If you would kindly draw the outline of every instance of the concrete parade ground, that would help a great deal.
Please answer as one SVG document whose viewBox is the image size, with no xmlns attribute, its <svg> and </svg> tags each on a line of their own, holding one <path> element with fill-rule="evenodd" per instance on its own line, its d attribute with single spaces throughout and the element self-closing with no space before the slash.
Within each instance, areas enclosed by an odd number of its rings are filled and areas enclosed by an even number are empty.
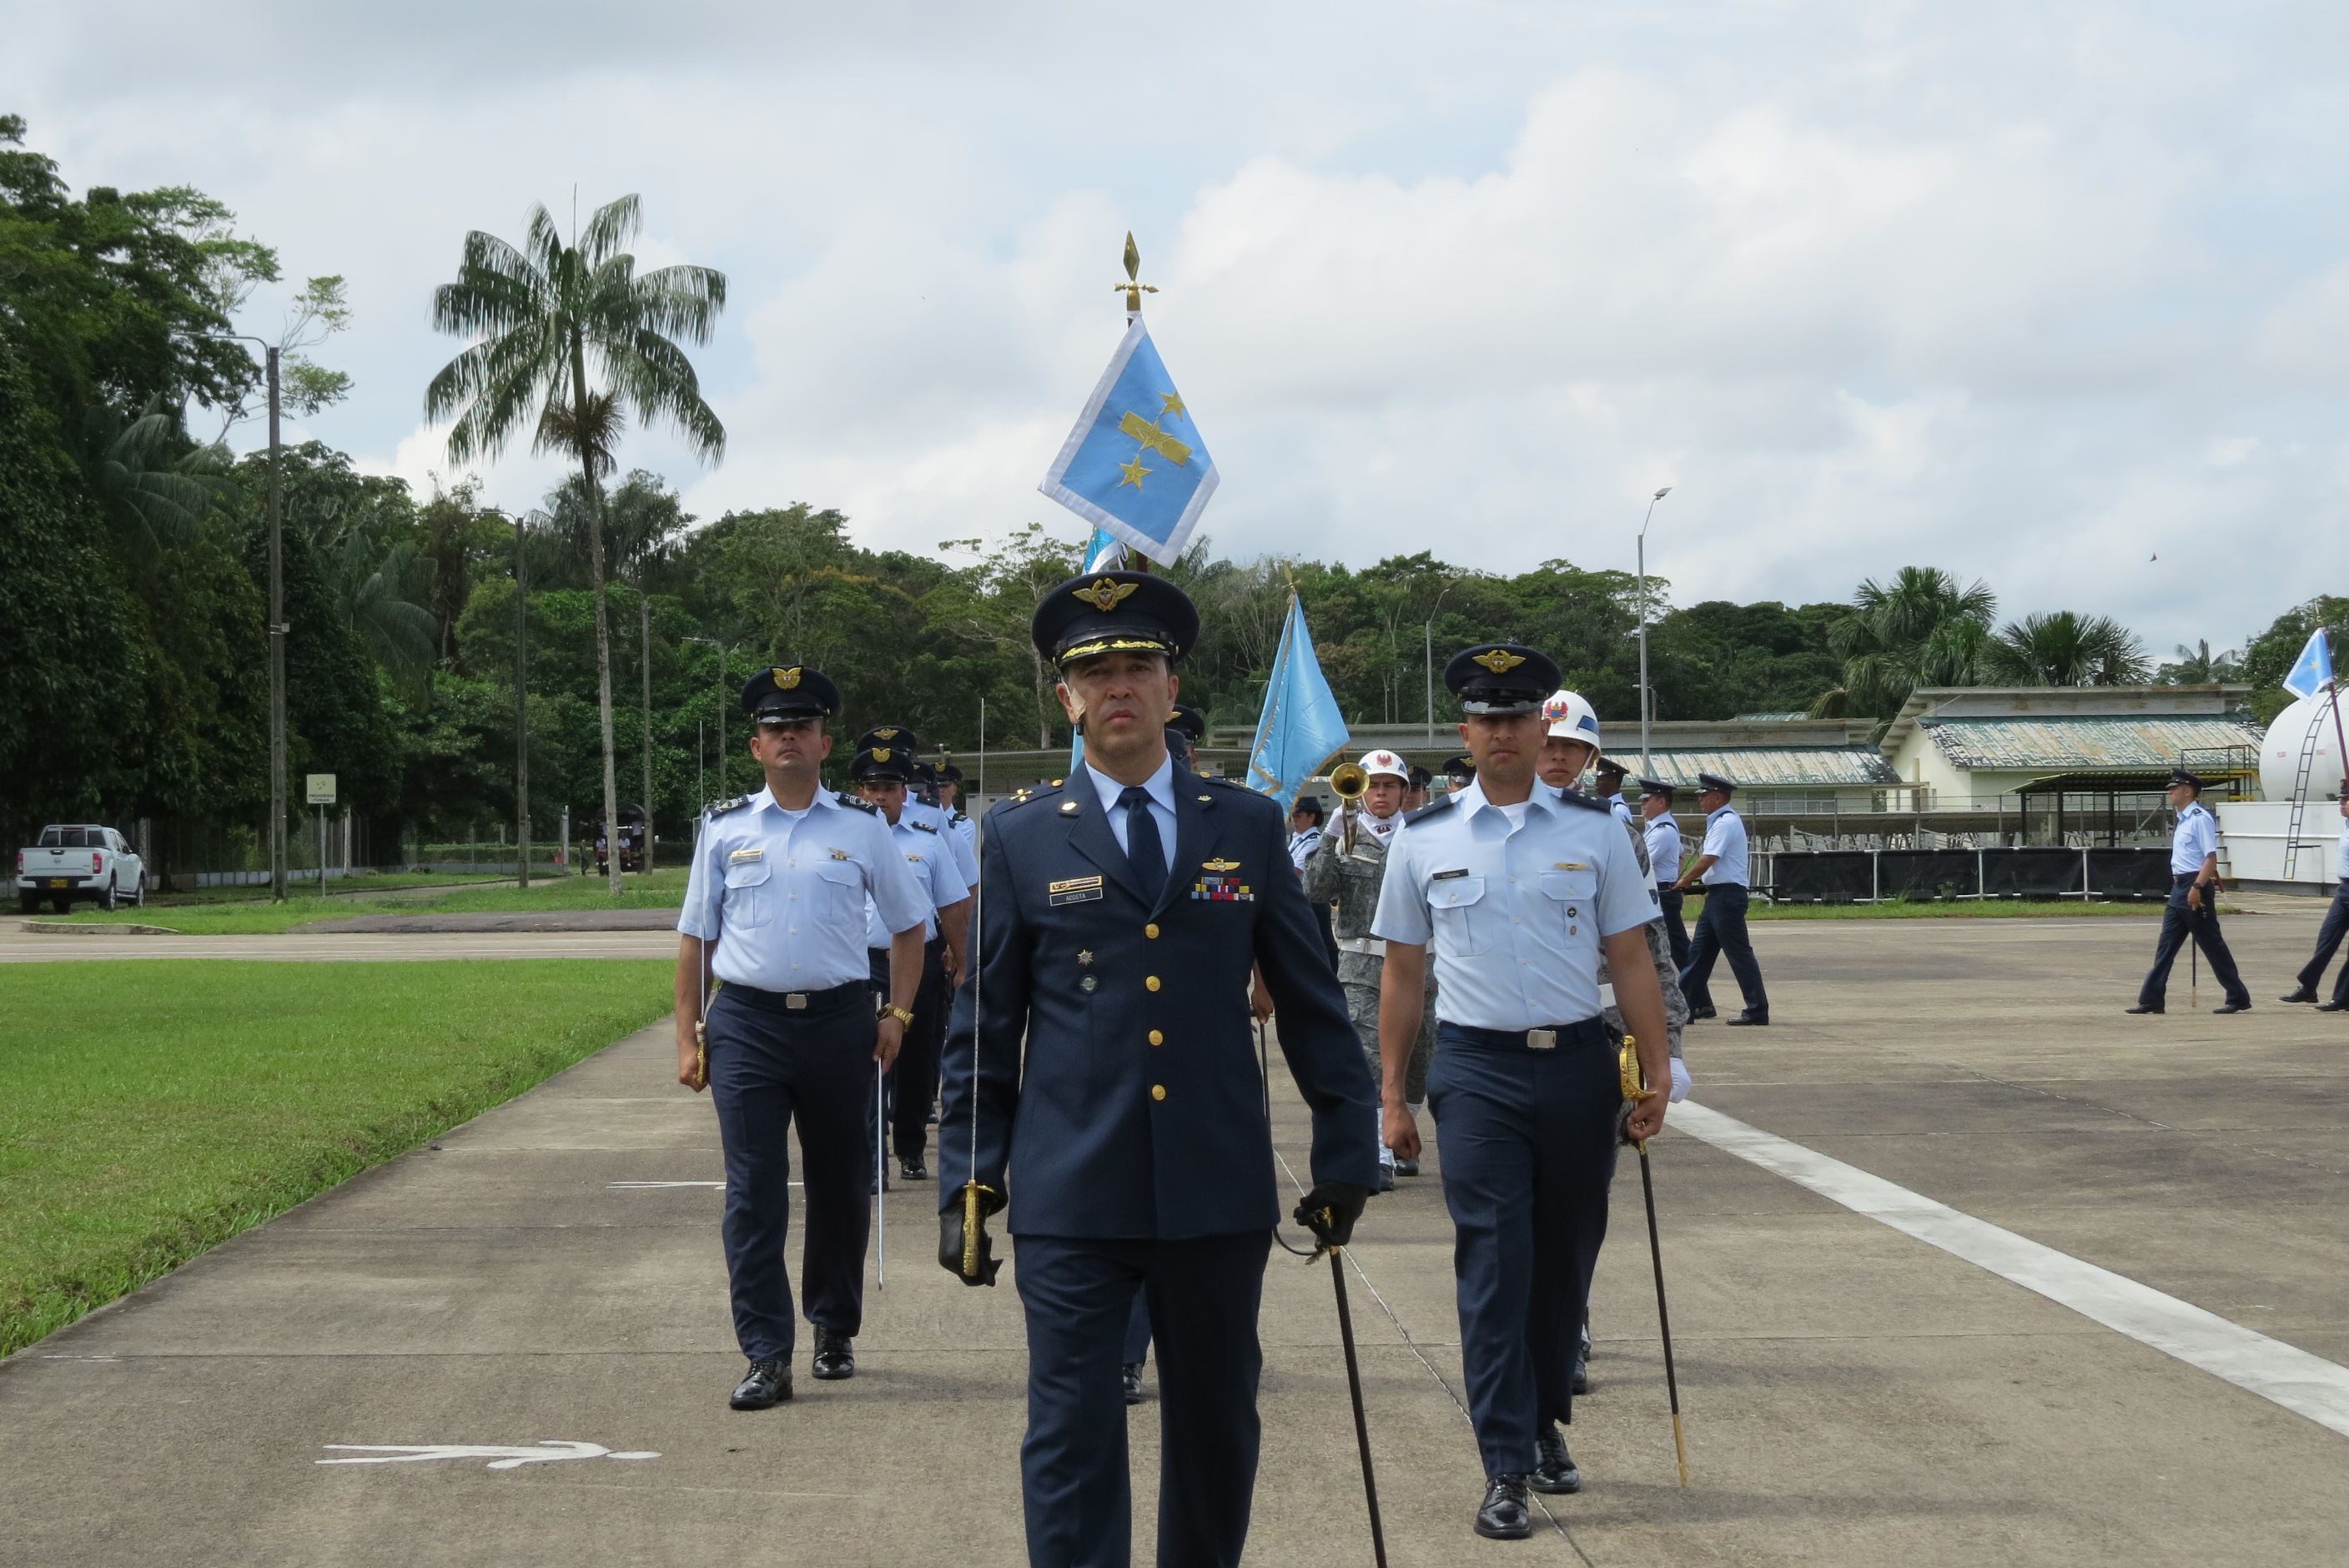
<svg viewBox="0 0 2349 1568">
<path fill-rule="evenodd" d="M 1440 1163 L 1370 1205 L 1350 1276 L 1392 1563 L 2326 1564 L 2349 1557 L 2349 1017 L 2282 1004 L 2323 907 L 2279 899 L 2226 923 L 2256 1009 L 2222 1019 L 2207 974 L 2194 1012 L 2181 960 L 2166 1017 L 2124 1017 L 2156 935 L 2151 920 L 1814 921 L 1755 926 L 1776 1022 L 1768 1030 L 1692 1029 L 1696 1094 L 1652 1148 L 1692 1484 L 1677 1485 L 1636 1161 L 1624 1161 L 1594 1301 L 1594 1385 L 1569 1434 L 1586 1490 L 1541 1501 L 1531 1542 L 1485 1542 L 1468 1532 L 1482 1478 L 1464 1414 Z M 0 1365 L 0 1563 L 32 1564 L 1014 1564 L 1024 1561 L 1019 1481 L 1025 1352 L 1014 1289 L 968 1290 L 936 1266 L 935 1186 L 901 1184 L 887 1199 L 887 1285 L 870 1289 L 854 1381 L 813 1382 L 802 1330 L 792 1404 L 737 1414 L 724 1401 L 739 1374 L 717 1231 L 721 1169 L 709 1102 L 676 1086 L 667 1025 L 635 1034 L 518 1099 L 253 1231 Z M 1274 1251 L 1262 1319 L 1264 1447 L 1248 1560 L 1289 1568 L 1372 1561 L 1328 1270 Z M 7 939 L 0 960 L 134 958 L 200 940 L 206 954 L 326 959 L 662 950 L 658 933 Z M 1131 1413 L 1138 1563 L 1152 1560 L 1156 1404 Z M 1308 1121 L 1274 1053 L 1273 1110 L 1279 1153 L 1303 1178 Z"/>
</svg>

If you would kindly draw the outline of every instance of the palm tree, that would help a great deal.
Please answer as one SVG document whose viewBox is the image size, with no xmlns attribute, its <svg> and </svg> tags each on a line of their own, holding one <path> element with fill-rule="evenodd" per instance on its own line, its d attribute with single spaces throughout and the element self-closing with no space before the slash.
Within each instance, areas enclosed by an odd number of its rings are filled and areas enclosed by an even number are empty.
<svg viewBox="0 0 2349 1568">
<path fill-rule="evenodd" d="M 459 280 L 435 291 L 435 327 L 477 339 L 433 377 L 425 399 L 428 418 L 457 417 L 447 445 L 452 462 L 496 454 L 527 421 L 534 424 L 533 449 L 564 452 L 577 462 L 588 508 L 591 576 L 596 628 L 605 823 L 616 835 L 617 810 L 610 647 L 600 489 L 629 409 L 640 424 L 666 418 L 705 461 L 723 457 L 725 428 L 701 397 L 693 366 L 674 338 L 707 344 L 725 295 L 725 277 L 712 269 L 680 264 L 636 275 L 633 256 L 622 248 L 642 226 L 638 197 L 628 195 L 600 208 L 569 245 L 543 205 L 532 209 L 522 250 L 480 230 L 467 235 Z M 622 892 L 620 856 L 610 857 L 610 892 Z M 602 385 L 590 386 L 591 360 Z"/>
<path fill-rule="evenodd" d="M 2064 686 L 2137 685 L 2148 679 L 2152 665 L 2137 635 L 2110 617 L 2060 611 L 2031 614 L 2002 628 L 1991 644 L 1989 665 L 1993 676 L 2019 685 Z"/>
<path fill-rule="evenodd" d="M 2209 641 L 2204 639 L 2192 645 L 2176 645 L 2179 662 L 2163 665 L 2154 676 L 2156 684 L 2175 685 L 2222 684 L 2239 679 L 2240 670 L 2240 658 L 2233 650 L 2213 653 Z"/>
<path fill-rule="evenodd" d="M 1843 684 L 1816 699 L 1811 710 L 1814 717 L 1873 716 L 1889 722 L 1916 687 L 1973 685 L 1980 680 L 1997 600 L 1983 582 L 1962 585 L 1955 575 L 1938 568 L 1902 567 L 1889 584 L 1865 579 L 1855 593 L 1852 612 L 1829 628 L 1830 645 L 1845 663 Z"/>
</svg>

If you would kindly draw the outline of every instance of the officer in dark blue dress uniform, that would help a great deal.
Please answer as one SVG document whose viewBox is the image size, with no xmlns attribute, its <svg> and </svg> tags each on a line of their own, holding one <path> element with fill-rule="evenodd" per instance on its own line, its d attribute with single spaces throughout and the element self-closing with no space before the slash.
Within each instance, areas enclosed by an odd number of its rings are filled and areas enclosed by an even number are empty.
<svg viewBox="0 0 2349 1568">
<path fill-rule="evenodd" d="M 795 1317 L 784 1250 L 790 1211 L 789 1129 L 796 1119 L 804 1161 L 803 1308 L 817 1332 L 812 1371 L 820 1380 L 854 1376 L 853 1339 L 859 1330 L 873 1154 L 869 1101 L 875 1068 L 896 1057 L 922 973 L 924 924 L 932 909 L 880 814 L 860 799 L 820 789 L 820 767 L 832 747 L 823 721 L 838 711 L 838 690 L 819 671 L 796 666 L 761 671 L 745 686 L 741 703 L 757 726 L 751 749 L 766 774 L 762 789 L 710 809 L 698 837 L 681 917 L 676 1000 L 679 1082 L 711 1090 L 728 1174 L 723 1231 L 737 1337 L 751 1367 L 730 1399 L 736 1409 L 762 1409 L 791 1397 Z M 876 1024 L 866 952 L 867 898 L 891 938 L 889 1005 Z"/>
<path fill-rule="evenodd" d="M 1608 1191 L 1624 1097 L 1598 980 L 1602 952 L 1614 980 L 1614 1002 L 1652 1084 L 1670 1083 L 1667 1018 L 1645 928 L 1656 911 L 1632 841 L 1601 800 L 1541 785 L 1535 771 L 1547 727 L 1543 700 L 1558 681 L 1555 665 L 1529 647 L 1485 644 L 1454 656 L 1444 678 L 1468 717 L 1459 727 L 1477 767 L 1473 782 L 1407 818 L 1389 844 L 1373 934 L 1385 941 L 1380 1032 L 1385 1142 L 1402 1158 L 1418 1157 L 1420 1138 L 1405 1089 L 1431 957 L 1437 975 L 1438 1037 L 1425 1088 L 1444 1147 L 1443 1191 L 1456 1231 L 1454 1258 L 1464 1380 L 1488 1483 L 1472 1527 L 1491 1539 L 1525 1539 L 1532 1531 L 1527 1489 L 1565 1494 L 1582 1483 L 1557 1423 L 1571 1419 L 1572 1359 L 1608 1216 Z M 1665 1099 L 1658 1092 L 1633 1106 L 1628 1130 L 1639 1139 L 1661 1130 Z"/>
<path fill-rule="evenodd" d="M 1156 1561 L 1164 1565 L 1236 1564 L 1245 1545 L 1259 1443 L 1257 1307 L 1279 1202 L 1250 1013 L 1250 974 L 1259 966 L 1279 1012 L 1281 1050 L 1312 1116 L 1312 1190 L 1299 1208 L 1332 1211 L 1332 1233 L 1347 1237 L 1376 1177 L 1372 1083 L 1288 856 L 1277 802 L 1175 765 L 1164 741 L 1176 660 L 1196 636 L 1198 614 L 1181 591 L 1159 576 L 1108 571 L 1061 584 L 1040 604 L 1031 627 L 1038 649 L 1061 669 L 1061 699 L 1085 730 L 1086 758 L 1065 783 L 994 808 L 985 821 L 974 974 L 957 991 L 946 1053 L 941 1124 L 942 1264 L 974 1285 L 992 1278 L 991 1239 L 964 1233 L 970 1207 L 990 1212 L 1008 1197 L 1030 1357 L 1029 1421 L 1021 1461 L 1030 1563 L 1116 1565 L 1130 1561 L 1130 1488 L 1119 1367 L 1136 1286 L 1145 1293 L 1160 1364 L 1162 1460 Z"/>
</svg>

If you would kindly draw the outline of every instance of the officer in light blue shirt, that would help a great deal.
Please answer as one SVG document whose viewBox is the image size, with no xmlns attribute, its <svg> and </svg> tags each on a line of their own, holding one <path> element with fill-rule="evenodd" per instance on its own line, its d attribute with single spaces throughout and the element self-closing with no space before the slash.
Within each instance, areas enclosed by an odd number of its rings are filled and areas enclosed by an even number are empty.
<svg viewBox="0 0 2349 1568">
<path fill-rule="evenodd" d="M 1651 865 L 1659 883 L 1659 902 L 1676 969 L 1686 969 L 1691 941 L 1682 916 L 1685 894 L 1676 887 L 1683 855 L 1682 840 L 1673 810 L 1677 792 L 1671 784 L 1643 778 L 1640 781 L 1641 791 L 1640 811 L 1645 820 L 1644 840 Z"/>
<path fill-rule="evenodd" d="M 919 986 L 924 925 L 931 909 L 880 814 L 859 799 L 822 790 L 818 771 L 832 745 L 822 726 L 839 707 L 838 689 L 817 670 L 793 666 L 760 671 L 744 687 L 741 705 L 757 727 L 751 748 L 766 776 L 763 789 L 711 809 L 701 828 L 681 917 L 676 995 L 679 1081 L 712 1092 L 728 1177 L 723 1228 L 737 1337 L 751 1367 L 730 1401 L 738 1409 L 765 1408 L 790 1398 L 796 1320 L 784 1252 L 790 1209 L 789 1130 L 796 1118 L 805 1166 L 802 1305 L 816 1332 L 813 1375 L 821 1380 L 851 1377 L 861 1313 L 872 1158 L 868 1112 L 876 1068 L 896 1057 Z M 867 896 L 891 935 L 890 1004 L 876 1025 L 865 941 Z"/>
<path fill-rule="evenodd" d="M 956 870 L 953 854 L 937 827 L 907 817 L 908 787 L 918 767 L 903 748 L 885 746 L 858 751 L 850 771 L 860 799 L 880 810 L 932 909 L 925 923 L 922 980 L 900 1054 L 884 1077 L 882 1119 L 889 1125 L 902 1180 L 926 1181 L 926 1123 L 936 1093 L 938 1048 L 942 1039 L 951 977 L 959 971 L 967 932 L 970 890 Z M 867 941 L 876 1000 L 889 990 L 891 934 L 874 898 L 867 896 Z"/>
<path fill-rule="evenodd" d="M 957 766 L 948 763 L 937 767 L 936 796 L 940 809 L 947 813 L 950 828 L 960 839 L 965 848 L 972 852 L 972 863 L 976 864 L 977 823 L 963 808 L 962 800 L 965 775 Z"/>
<path fill-rule="evenodd" d="M 1459 728 L 1476 766 L 1475 782 L 1408 816 L 1390 844 L 1373 934 L 1386 943 L 1380 1020 L 1385 1141 L 1400 1158 L 1417 1158 L 1420 1134 L 1403 1095 L 1432 947 L 1440 1026 L 1426 1093 L 1444 1145 L 1443 1190 L 1457 1234 L 1454 1253 L 1464 1370 L 1488 1484 L 1473 1528 L 1491 1539 L 1522 1539 L 1531 1532 L 1527 1489 L 1567 1493 L 1581 1485 L 1557 1423 L 1571 1420 L 1571 1356 L 1604 1230 L 1622 1095 L 1597 975 L 1602 949 L 1615 975 L 1616 1001 L 1651 1085 L 1671 1085 L 1666 1014 L 1643 929 L 1656 912 L 1632 841 L 1604 804 L 1574 791 L 1551 791 L 1535 774 L 1547 727 L 1542 701 L 1558 682 L 1555 665 L 1529 647 L 1487 644 L 1454 656 L 1444 677 L 1468 717 Z M 1667 1099 L 1658 1091 L 1632 1107 L 1629 1135 L 1644 1139 L 1661 1129 Z"/>
<path fill-rule="evenodd" d="M 1717 1016 L 1708 985 L 1716 957 L 1726 957 L 1744 1001 L 1744 1011 L 1727 1021 L 1730 1025 L 1765 1026 L 1770 1022 L 1769 1001 L 1745 925 L 1749 896 L 1749 851 L 1745 825 L 1731 803 L 1735 782 L 1715 774 L 1699 773 L 1699 807 L 1706 813 L 1706 830 L 1698 855 L 1670 890 L 1683 894 L 1693 885 L 1702 885 L 1705 896 L 1680 981 L 1694 1021 Z"/>
<path fill-rule="evenodd" d="M 2199 945 L 2224 991 L 2224 1002 L 2213 1013 L 2226 1015 L 2250 1010 L 2251 998 L 2220 929 L 2214 900 L 2219 885 L 2217 868 L 2218 838 L 2215 820 L 2199 800 L 2204 781 L 2181 768 L 2173 772 L 2167 793 L 2169 804 L 2177 815 L 2169 863 L 2173 880 L 2154 963 L 2142 984 L 2137 1004 L 2125 1011 L 2134 1015 L 2162 1014 L 2166 1009 L 2166 984 L 2175 959 L 2189 937 Z"/>
<path fill-rule="evenodd" d="M 908 797 L 903 813 L 916 823 L 928 823 L 948 838 L 948 849 L 955 858 L 957 871 L 968 887 L 978 886 L 978 869 L 975 850 L 975 833 L 968 838 L 951 833 L 950 812 L 922 799 Z M 859 753 L 876 747 L 901 750 L 908 758 L 917 755 L 921 748 L 917 736 L 906 727 L 892 724 L 869 728 L 855 743 Z"/>
<path fill-rule="evenodd" d="M 1619 760 L 1601 755 L 1593 765 L 1593 792 L 1619 820 L 1636 829 L 1636 814 L 1622 791 L 1630 769 Z"/>
<path fill-rule="evenodd" d="M 2317 1003 L 2317 1011 L 2333 1012 L 2349 1010 L 2349 965 L 2344 965 L 2329 1000 L 2317 1002 L 2317 986 L 2349 928 L 2349 787 L 2344 787 L 2339 798 L 2339 812 L 2344 820 L 2334 853 L 2336 886 L 2325 913 L 2313 956 L 2299 974 L 2295 991 L 2281 999 L 2288 1003 Z"/>
</svg>

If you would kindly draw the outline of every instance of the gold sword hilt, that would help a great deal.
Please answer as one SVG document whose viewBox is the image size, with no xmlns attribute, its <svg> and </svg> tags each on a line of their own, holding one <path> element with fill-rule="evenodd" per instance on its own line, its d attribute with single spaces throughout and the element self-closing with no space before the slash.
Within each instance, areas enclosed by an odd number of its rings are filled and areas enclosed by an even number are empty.
<svg viewBox="0 0 2349 1568">
<path fill-rule="evenodd" d="M 1636 1038 L 1627 1032 L 1619 1057 L 1619 1072 L 1622 1096 L 1626 1101 L 1635 1103 L 1651 1096 L 1654 1091 L 1648 1084 L 1636 1048 Z M 1644 1153 L 1646 1140 L 1633 1140 L 1634 1147 Z"/>
<path fill-rule="evenodd" d="M 965 1233 L 963 1240 L 963 1273 L 966 1279 L 977 1278 L 980 1269 L 980 1228 L 983 1222 L 982 1188 L 975 1180 L 967 1183 L 964 1190 L 965 1206 Z"/>
</svg>

